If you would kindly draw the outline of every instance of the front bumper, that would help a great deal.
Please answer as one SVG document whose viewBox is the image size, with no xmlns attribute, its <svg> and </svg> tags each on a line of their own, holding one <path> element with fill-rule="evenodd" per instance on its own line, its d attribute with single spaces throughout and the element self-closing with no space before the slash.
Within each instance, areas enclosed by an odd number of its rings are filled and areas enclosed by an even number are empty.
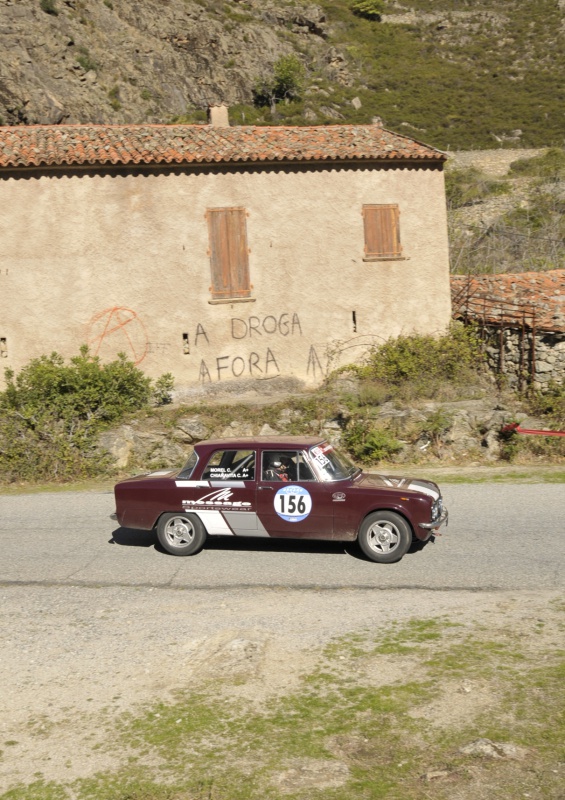
<svg viewBox="0 0 565 800">
<path fill-rule="evenodd" d="M 443 508 L 440 517 L 436 520 L 432 522 L 428 523 L 419 523 L 419 527 L 428 530 L 436 530 L 440 528 L 444 523 L 447 525 L 449 516 L 447 508 Z"/>
</svg>

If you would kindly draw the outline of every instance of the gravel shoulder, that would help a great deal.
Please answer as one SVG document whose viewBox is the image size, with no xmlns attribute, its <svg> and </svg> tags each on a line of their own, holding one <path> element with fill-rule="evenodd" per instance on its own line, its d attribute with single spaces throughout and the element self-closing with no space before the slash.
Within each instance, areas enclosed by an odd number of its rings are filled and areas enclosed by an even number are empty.
<svg viewBox="0 0 565 800">
<path fill-rule="evenodd" d="M 270 697 L 293 691 L 304 674 L 315 668 L 323 647 L 336 637 L 415 619 L 449 620 L 463 626 L 480 625 L 486 636 L 495 637 L 497 630 L 531 631 L 532 621 L 543 620 L 543 630 L 534 643 L 538 647 L 563 645 L 562 611 L 556 609 L 562 592 L 379 590 L 292 590 L 276 589 L 204 590 L 149 588 L 89 588 L 70 586 L 3 586 L 1 592 L 0 705 L 3 711 L 0 723 L 0 792 L 41 777 L 46 780 L 67 781 L 124 765 L 128 754 L 111 748 L 112 726 L 125 711 L 135 713 L 148 703 L 171 700 L 177 690 L 221 683 L 230 677 L 230 691 L 260 704 Z M 465 694 L 458 694 L 435 714 L 464 715 Z"/>
</svg>

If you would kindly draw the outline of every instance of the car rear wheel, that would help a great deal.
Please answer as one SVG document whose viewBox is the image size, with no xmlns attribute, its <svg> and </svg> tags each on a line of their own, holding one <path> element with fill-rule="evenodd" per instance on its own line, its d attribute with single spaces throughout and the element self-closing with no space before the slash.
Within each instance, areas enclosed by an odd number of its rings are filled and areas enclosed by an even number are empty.
<svg viewBox="0 0 565 800">
<path fill-rule="evenodd" d="M 400 515 L 389 511 L 377 511 L 368 515 L 361 525 L 358 536 L 359 545 L 367 557 L 373 561 L 381 563 L 392 563 L 401 559 L 410 547 L 412 539 L 412 535 L 409 525 Z"/>
<path fill-rule="evenodd" d="M 201 550 L 206 538 L 206 531 L 198 517 L 192 514 L 172 513 L 166 513 L 160 517 L 157 527 L 157 534 L 159 542 L 168 553 L 175 555 L 191 555 Z"/>
</svg>

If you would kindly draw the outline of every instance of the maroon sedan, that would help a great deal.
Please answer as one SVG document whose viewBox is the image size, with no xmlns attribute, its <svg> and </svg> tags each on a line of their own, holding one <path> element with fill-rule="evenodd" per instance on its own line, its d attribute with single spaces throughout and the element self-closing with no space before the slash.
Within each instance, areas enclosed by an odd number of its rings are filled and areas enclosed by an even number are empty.
<svg viewBox="0 0 565 800">
<path fill-rule="evenodd" d="M 357 539 L 364 553 L 375 562 L 390 563 L 400 560 L 414 540 L 427 541 L 448 518 L 438 486 L 429 481 L 364 473 L 327 442 L 320 438 L 287 436 L 210 440 L 197 445 L 182 470 L 161 470 L 122 481 L 115 485 L 116 514 L 112 515 L 123 527 L 146 530 L 157 528 L 158 539 L 165 550 L 174 555 L 191 555 L 202 547 L 207 536 L 218 535 L 351 541 Z"/>
</svg>

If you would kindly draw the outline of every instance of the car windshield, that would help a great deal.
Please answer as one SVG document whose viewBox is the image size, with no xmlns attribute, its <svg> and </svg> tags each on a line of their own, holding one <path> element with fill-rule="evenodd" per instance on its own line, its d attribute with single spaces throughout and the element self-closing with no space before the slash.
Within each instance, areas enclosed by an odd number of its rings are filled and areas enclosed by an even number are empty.
<svg viewBox="0 0 565 800">
<path fill-rule="evenodd" d="M 310 448 L 309 453 L 310 460 L 315 470 L 319 480 L 326 482 L 342 480 L 351 477 L 360 470 L 342 453 L 336 451 L 332 445 L 328 443 L 324 443 Z"/>
</svg>

